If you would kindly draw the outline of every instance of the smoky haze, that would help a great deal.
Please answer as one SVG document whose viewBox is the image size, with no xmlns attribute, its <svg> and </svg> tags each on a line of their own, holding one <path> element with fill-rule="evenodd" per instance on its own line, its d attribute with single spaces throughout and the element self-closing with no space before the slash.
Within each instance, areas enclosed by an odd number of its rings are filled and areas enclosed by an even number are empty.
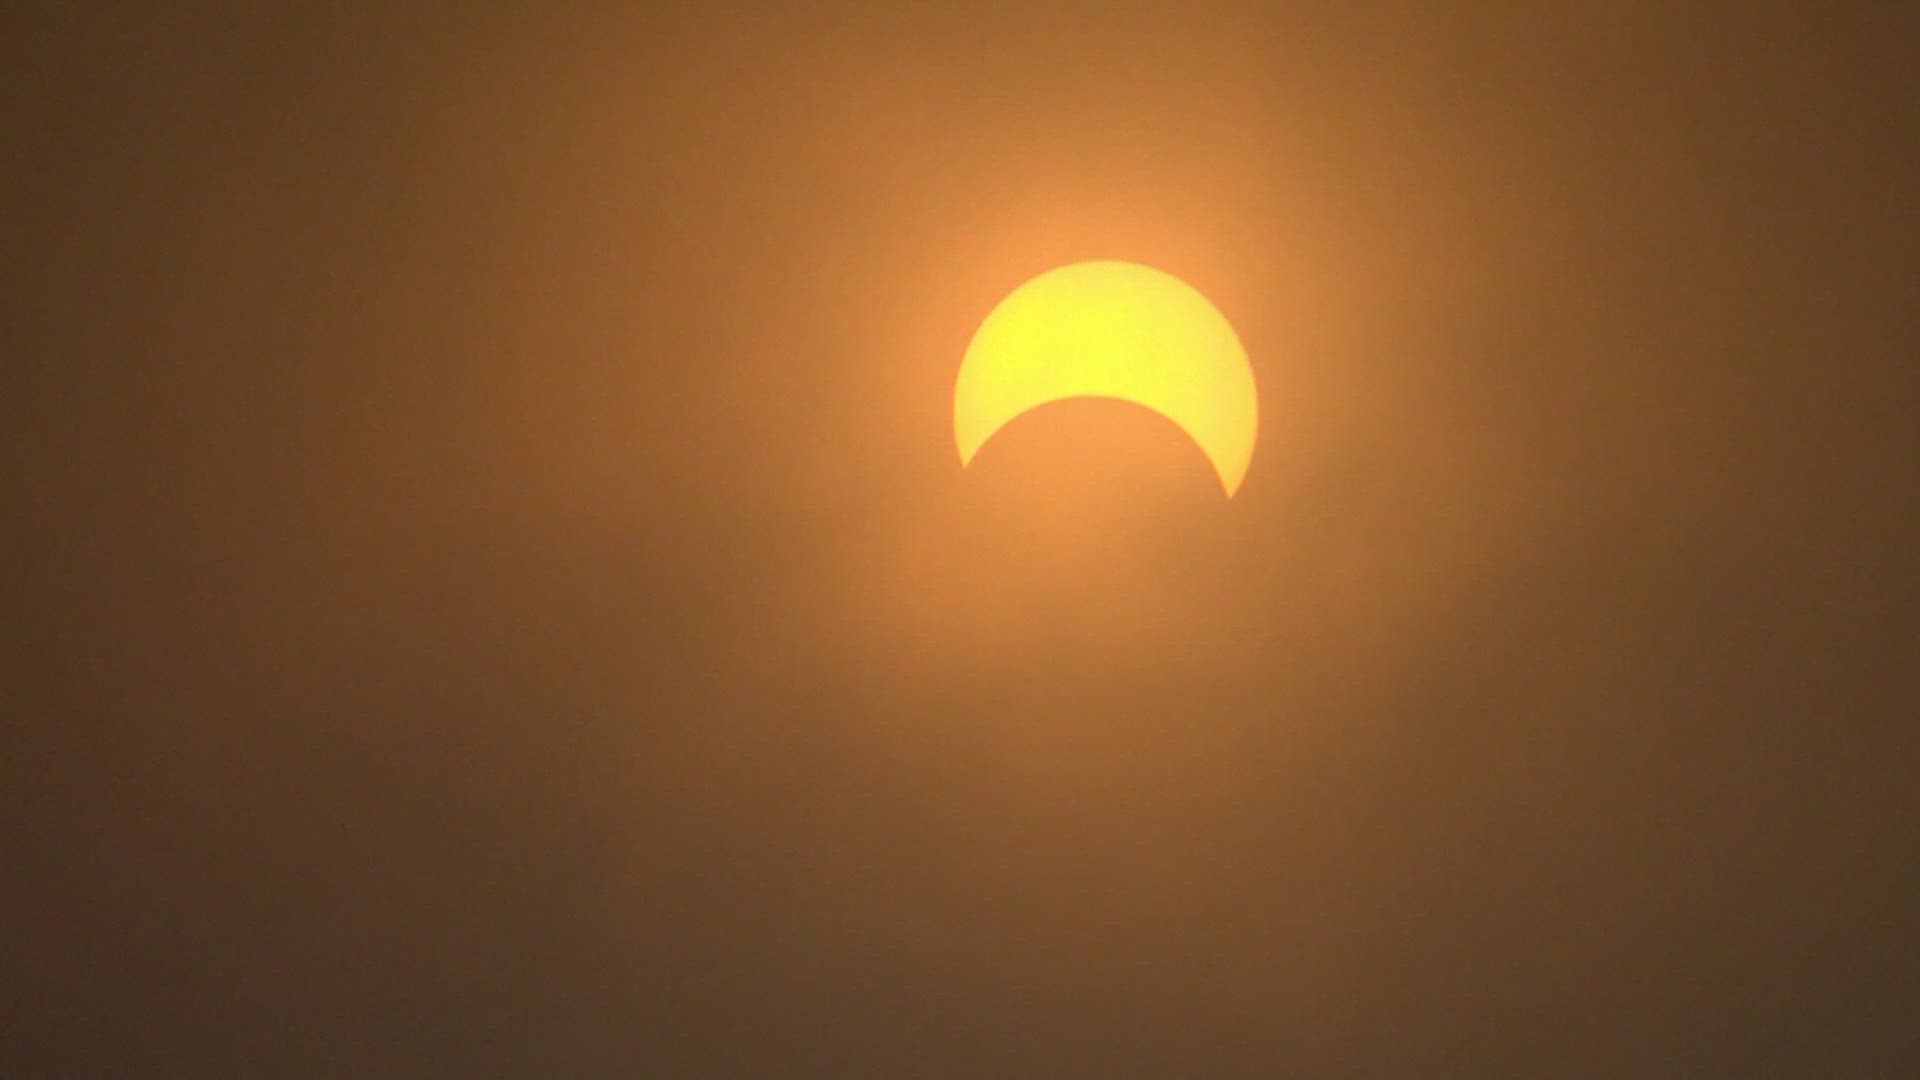
<svg viewBox="0 0 1920 1080">
<path fill-rule="evenodd" d="M 1114 30 L 1078 19 L 777 17 L 702 24 L 500 10 L 450 26 L 339 15 L 328 25 L 42 17 L 6 40 L 7 249 L 16 272 L 3 378 L 13 682 L 1 766 L 8 979 L 0 1073 L 20 1076 L 1115 1077 L 1898 1076 L 1917 1053 L 1912 543 L 1914 76 L 1897 26 L 1756 9 L 1723 23 L 1638 4 L 1548 16 L 1364 8 L 1346 18 L 1116 14 Z M 1118 401 L 1058 401 L 1015 419 L 962 471 L 951 440 L 951 383 L 971 331 L 1006 291 L 1049 267 L 1119 257 L 1168 270 L 1214 300 L 1244 340 L 1261 391 L 1261 442 L 1236 499 L 1170 422 Z"/>
</svg>

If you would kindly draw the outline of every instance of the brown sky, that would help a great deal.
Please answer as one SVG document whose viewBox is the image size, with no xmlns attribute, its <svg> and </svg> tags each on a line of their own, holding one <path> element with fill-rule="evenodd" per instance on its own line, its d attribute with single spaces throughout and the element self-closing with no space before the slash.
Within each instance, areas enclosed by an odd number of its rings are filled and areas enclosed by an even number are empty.
<svg viewBox="0 0 1920 1080">
<path fill-rule="evenodd" d="M 1915 77 L 1893 12 L 1676 16 L 1661 5 L 1162 12 L 739 12 L 710 20 L 504 6 L 451 23 L 335 11 L 299 25 L 200 9 L 169 19 L 39 13 L 5 36 L 5 247 L 15 270 L 1 390 L 15 671 L 0 759 L 8 970 L 0 1074 L 41 1077 L 1226 1077 L 1894 1076 L 1919 1054 L 1913 643 Z M 951 447 L 948 391 L 968 335 L 1001 294 L 1052 265 L 1108 256 L 1158 265 L 1207 292 L 1241 331 L 1262 388 L 1262 440 L 1239 498 L 1223 502 L 1200 454 L 1163 420 L 1119 404 L 1061 403 L 1010 425 L 964 474 Z"/>
</svg>

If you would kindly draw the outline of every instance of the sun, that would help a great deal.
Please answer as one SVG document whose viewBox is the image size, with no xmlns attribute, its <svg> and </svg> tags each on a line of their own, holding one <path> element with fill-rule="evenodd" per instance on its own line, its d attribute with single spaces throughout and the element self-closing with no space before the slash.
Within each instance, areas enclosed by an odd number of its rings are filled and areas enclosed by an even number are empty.
<svg viewBox="0 0 1920 1080">
<path fill-rule="evenodd" d="M 1203 295 L 1174 276 L 1148 266 L 1122 261 L 1092 261 L 1058 267 L 1024 283 L 998 304 L 975 333 L 962 362 L 954 391 L 954 432 L 963 468 L 990 437 L 1015 417 L 1046 403 L 1072 397 L 1107 397 L 1131 402 L 1163 415 L 1184 430 L 1209 458 L 1229 499 L 1238 491 L 1251 460 L 1257 433 L 1257 395 L 1252 372 L 1240 340 L 1222 313 Z"/>
</svg>

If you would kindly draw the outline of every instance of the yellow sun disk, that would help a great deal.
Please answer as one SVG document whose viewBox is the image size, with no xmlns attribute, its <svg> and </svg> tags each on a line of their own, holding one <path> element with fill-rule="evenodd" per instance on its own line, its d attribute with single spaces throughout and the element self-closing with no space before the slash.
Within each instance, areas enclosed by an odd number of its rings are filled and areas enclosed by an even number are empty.
<svg viewBox="0 0 1920 1080">
<path fill-rule="evenodd" d="M 1229 498 L 1238 490 L 1251 459 L 1257 428 L 1257 393 L 1243 347 L 1225 317 L 1200 293 L 1168 274 L 1143 265 L 1114 261 L 1078 263 L 1046 272 L 1016 289 L 989 314 L 968 346 L 955 387 L 954 420 L 956 441 L 963 467 L 998 429 L 1027 410 L 1063 398 L 1090 396 L 1122 399 L 1158 412 L 1183 429 L 1210 459 Z"/>
</svg>

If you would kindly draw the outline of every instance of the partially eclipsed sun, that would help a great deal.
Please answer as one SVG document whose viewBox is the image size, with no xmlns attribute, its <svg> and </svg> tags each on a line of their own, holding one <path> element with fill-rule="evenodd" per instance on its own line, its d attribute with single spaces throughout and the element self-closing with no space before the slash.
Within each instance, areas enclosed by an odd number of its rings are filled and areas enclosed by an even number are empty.
<svg viewBox="0 0 1920 1080">
<path fill-rule="evenodd" d="M 1239 489 L 1251 459 L 1257 431 L 1257 401 L 1254 380 L 1243 347 L 1228 321 L 1204 296 L 1175 277 L 1143 265 L 1117 261 L 1095 261 L 1063 266 L 1032 279 L 1007 296 L 987 317 L 967 348 L 955 387 L 954 428 L 963 468 L 995 432 L 1020 414 L 1058 399 L 1090 396 L 1127 400 L 1163 415 L 1184 430 L 1210 459 L 1229 498 Z"/>
</svg>

